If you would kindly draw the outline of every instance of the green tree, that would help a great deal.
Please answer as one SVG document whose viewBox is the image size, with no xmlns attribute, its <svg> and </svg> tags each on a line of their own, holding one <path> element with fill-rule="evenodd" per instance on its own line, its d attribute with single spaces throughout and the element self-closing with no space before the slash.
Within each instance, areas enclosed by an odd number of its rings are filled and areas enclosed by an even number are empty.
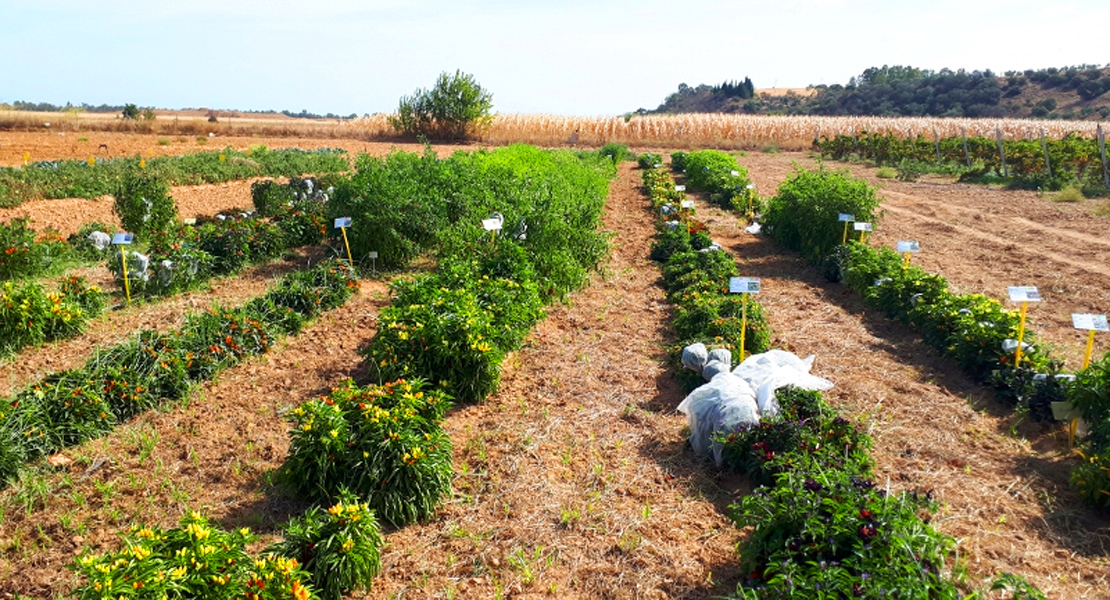
<svg viewBox="0 0 1110 600">
<path fill-rule="evenodd" d="M 473 76 L 457 70 L 455 74 L 441 73 L 434 87 L 430 90 L 417 89 L 412 96 L 401 97 L 396 115 L 390 117 L 390 123 L 396 129 L 407 135 L 421 135 L 437 139 L 467 139 L 487 128 L 491 122 L 492 94 L 480 86 Z"/>
<path fill-rule="evenodd" d="M 132 120 L 138 118 L 140 114 L 140 110 L 138 108 L 135 104 L 126 104 L 122 110 L 122 114 L 123 118 Z"/>
</svg>

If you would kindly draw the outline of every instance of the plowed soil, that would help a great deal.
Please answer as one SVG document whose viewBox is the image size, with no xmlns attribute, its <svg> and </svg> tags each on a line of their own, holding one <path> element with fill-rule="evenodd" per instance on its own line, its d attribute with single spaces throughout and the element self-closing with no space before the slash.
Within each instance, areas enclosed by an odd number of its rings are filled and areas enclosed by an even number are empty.
<svg viewBox="0 0 1110 600">
<path fill-rule="evenodd" d="M 653 229 L 646 199 L 638 188 L 639 172 L 624 164 L 611 192 L 604 227 L 616 233 L 611 261 L 594 283 L 551 311 L 523 348 L 508 359 L 500 392 L 483 404 L 454 409 L 444 425 L 455 443 L 455 491 L 433 521 L 387 532 L 382 573 L 367 598 L 449 598 L 707 598 L 729 594 L 739 577 L 733 544 L 743 536 L 727 519 L 727 505 L 748 490 L 744 481 L 713 469 L 712 463 L 692 455 L 682 438 L 686 420 L 673 412 L 682 395 L 663 363 L 663 345 L 672 339 L 658 268 L 646 259 Z M 971 589 L 1003 570 L 1022 574 L 1053 598 L 1108 598 L 1110 522 L 1077 502 L 1065 483 L 1072 459 L 1061 430 L 1023 421 L 927 348 L 905 326 L 874 315 L 839 285 L 824 283 L 812 268 L 762 238 L 745 234 L 735 217 L 698 204 L 714 238 L 739 257 L 743 273 L 764 278 L 763 302 L 777 347 L 817 356 L 815 373 L 837 383 L 828 397 L 874 436 L 878 478 L 892 489 L 933 489 L 943 505 L 933 525 L 960 540 L 959 571 L 966 571 Z M 363 381 L 356 349 L 374 334 L 374 316 L 389 301 L 384 283 L 364 280 L 362 294 L 268 354 L 231 369 L 180 406 L 144 415 L 107 437 L 63 453 L 72 464 L 42 471 L 0 493 L 0 592 L 46 598 L 70 591 L 77 581 L 64 567 L 82 547 L 114 548 L 115 532 L 139 521 L 173 525 L 187 509 L 201 510 L 226 527 L 250 526 L 272 541 L 281 522 L 304 508 L 266 483 L 287 450 L 285 409 L 322 393 L 346 375 Z M 1047 300 L 1032 311 L 1034 329 L 1061 347 L 1077 343 L 1067 312 L 1107 312 L 1106 281 L 1097 269 L 1101 255 L 1077 253 L 1078 234 L 1094 249 L 1104 247 L 1107 219 L 1090 216 L 1090 205 L 1055 205 L 1033 194 L 950 184 L 885 182 L 888 211 L 872 243 L 917 239 L 923 247 L 916 264 L 944 274 L 959 291 L 986 291 L 1003 299 L 1006 285 L 1039 285 Z M 811 163 L 804 154 L 751 154 L 740 159 L 766 195 L 788 174 L 791 162 Z M 1066 296 L 1038 278 L 1049 272 L 1026 264 L 1046 259 L 1040 248 L 1089 268 L 1070 265 Z M 1022 218 L 1048 229 L 1023 239 Z M 997 253 L 991 235 L 1015 245 Z M 932 218 L 956 229 L 937 234 Z M 1054 325 L 1058 309 L 1070 327 Z M 241 201 L 219 197 L 221 209 Z"/>
</svg>

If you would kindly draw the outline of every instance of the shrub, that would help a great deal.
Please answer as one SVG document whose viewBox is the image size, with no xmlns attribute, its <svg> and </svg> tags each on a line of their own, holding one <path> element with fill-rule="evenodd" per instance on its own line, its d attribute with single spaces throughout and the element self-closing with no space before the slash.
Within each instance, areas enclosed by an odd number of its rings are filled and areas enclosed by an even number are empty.
<svg viewBox="0 0 1110 600">
<path fill-rule="evenodd" d="M 1063 189 L 1052 196 L 1052 200 L 1056 202 L 1073 203 L 1083 202 L 1085 199 L 1084 195 L 1081 189 L 1075 186 L 1068 186 Z"/>
<path fill-rule="evenodd" d="M 654 153 L 642 153 L 637 159 L 638 166 L 643 169 L 655 168 L 661 166 L 663 162 L 662 156 Z"/>
<path fill-rule="evenodd" d="M 882 179 L 892 179 L 896 177 L 898 173 L 894 168 L 886 166 L 878 168 L 875 174 L 876 177 Z"/>
<path fill-rule="evenodd" d="M 21 217 L 0 225 L 0 281 L 41 275 L 43 271 L 65 256 L 70 248 L 55 232 L 49 231 L 38 234 L 29 227 L 30 217 Z"/>
<path fill-rule="evenodd" d="M 441 392 L 426 390 L 424 382 L 400 380 L 383 385 L 360 388 L 349 381 L 342 383 L 327 397 L 304 403 L 288 415 L 292 423 L 290 451 L 282 468 L 282 477 L 294 491 L 310 499 L 330 501 L 346 489 L 364 498 L 379 517 L 398 526 L 424 519 L 432 515 L 450 488 L 453 473 L 450 438 L 441 430 L 440 421 L 451 400 Z"/>
<path fill-rule="evenodd" d="M 686 160 L 688 156 L 688 153 L 680 151 L 670 153 L 672 169 L 676 172 L 683 172 L 686 168 Z"/>
<path fill-rule="evenodd" d="M 748 574 L 738 590 L 746 597 L 794 597 L 817 598 L 836 589 L 835 597 L 880 595 L 909 598 L 957 597 L 954 583 L 940 575 L 944 560 L 954 543 L 950 538 L 933 530 L 918 515 L 918 511 L 935 512 L 936 504 L 928 494 L 909 493 L 887 494 L 865 476 L 850 469 L 820 468 L 814 458 L 803 451 L 794 453 L 794 467 L 775 476 L 775 486 L 760 488 L 734 505 L 732 518 L 738 527 L 755 526 L 749 538 L 738 548 L 742 558 L 742 572 Z"/>
<path fill-rule="evenodd" d="M 103 307 L 103 298 L 98 288 L 87 285 L 82 278 L 68 278 L 62 282 L 58 291 L 49 292 L 42 286 L 33 282 L 22 283 L 6 282 L 0 285 L 0 356 L 6 356 L 28 346 L 75 336 L 83 331 L 86 322 L 97 315 Z"/>
<path fill-rule="evenodd" d="M 177 217 L 177 211 L 173 200 L 169 195 L 171 189 L 165 181 L 142 170 L 127 172 L 117 186 L 114 193 L 115 199 L 113 211 L 125 229 L 139 238 L 168 230 Z"/>
<path fill-rule="evenodd" d="M 843 223 L 838 222 L 838 213 L 851 213 L 858 222 L 873 222 L 879 202 L 874 189 L 863 180 L 852 177 L 846 170 L 829 170 L 822 167 L 815 171 L 795 169 L 779 187 L 777 195 L 770 199 L 763 217 L 763 230 L 780 244 L 790 249 L 798 251 L 808 260 L 815 263 L 821 260 L 843 241 Z"/>
<path fill-rule="evenodd" d="M 488 127 L 491 122 L 492 94 L 480 86 L 472 75 L 457 71 L 453 76 L 442 72 L 432 90 L 417 89 L 412 96 L 401 97 L 396 115 L 389 116 L 390 125 L 404 134 L 413 136 L 422 135 L 430 138 L 460 140 L 467 139 L 480 133 Z"/>
<path fill-rule="evenodd" d="M 629 160 L 633 160 L 635 157 L 629 150 L 627 146 L 621 144 L 610 142 L 603 146 L 597 153 L 601 156 L 607 158 L 615 164 Z"/>
<path fill-rule="evenodd" d="M 290 207 L 296 198 L 296 191 L 290 186 L 281 184 L 272 180 L 263 180 L 252 183 L 251 188 L 252 203 L 259 215 L 268 217 L 278 214 Z"/>
<path fill-rule="evenodd" d="M 746 209 L 746 202 L 741 207 L 741 200 L 747 197 L 748 191 L 746 187 L 750 182 L 746 169 L 738 164 L 735 157 L 725 152 L 714 150 L 702 150 L 689 153 L 684 161 L 688 187 L 692 190 L 707 191 L 710 196 L 710 201 L 724 208 L 732 210 Z"/>
<path fill-rule="evenodd" d="M 100 600 L 104 598 L 136 598 L 140 599 L 193 598 L 208 600 L 229 600 L 233 598 L 246 598 L 250 600 L 308 600 L 316 597 L 307 583 L 309 576 L 294 559 L 265 555 L 253 560 L 245 548 L 258 539 L 246 528 L 229 532 L 213 526 L 202 516 L 194 512 L 181 519 L 179 527 L 166 530 L 156 526 L 134 526 L 123 537 L 123 549 L 98 555 L 82 553 L 72 567 L 85 581 L 74 590 L 74 596 L 83 600 Z"/>
<path fill-rule="evenodd" d="M 313 586 L 318 589 L 323 600 L 340 600 L 345 593 L 358 590 L 370 590 L 373 578 L 381 571 L 380 550 L 382 539 L 374 513 L 366 503 L 360 503 L 358 497 L 343 489 L 338 496 L 337 502 L 325 511 L 317 506 L 310 507 L 301 517 L 292 519 L 284 528 L 283 540 L 270 548 L 270 552 L 299 562 L 311 576 Z"/>
</svg>

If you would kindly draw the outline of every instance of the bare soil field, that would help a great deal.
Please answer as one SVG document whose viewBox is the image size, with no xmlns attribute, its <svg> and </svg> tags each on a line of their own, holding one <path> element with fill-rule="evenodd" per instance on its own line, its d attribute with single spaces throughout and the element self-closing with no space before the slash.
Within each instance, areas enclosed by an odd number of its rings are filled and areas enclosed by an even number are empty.
<svg viewBox="0 0 1110 600">
<path fill-rule="evenodd" d="M 747 483 L 692 455 L 684 440 L 685 419 L 673 412 L 683 395 L 664 364 L 664 345 L 673 339 L 658 267 L 647 259 L 653 227 L 637 169 L 626 163 L 612 186 L 603 226 L 615 234 L 612 256 L 602 277 L 554 308 L 507 364 L 500 391 L 483 404 L 454 409 L 444 424 L 454 444 L 454 494 L 431 522 L 386 532 L 382 571 L 367 598 L 705 598 L 727 596 L 741 577 L 733 545 L 744 535 L 727 520 L 728 505 L 747 491 Z M 927 348 L 906 327 L 870 313 L 854 295 L 819 278 L 816 270 L 763 238 L 745 234 L 734 216 L 698 204 L 714 238 L 738 257 L 743 273 L 764 278 L 763 303 L 776 347 L 818 356 L 814 373 L 837 383 L 827 397 L 874 435 L 878 480 L 893 489 L 934 489 L 943 507 L 932 524 L 960 541 L 956 567 L 974 586 L 1004 570 L 1022 574 L 1053 598 L 1110 598 L 1110 519 L 1081 506 L 1066 484 L 1073 461 L 1061 429 L 1023 421 Z M 65 566 L 83 546 L 106 551 L 132 522 L 173 525 L 186 510 L 201 510 L 224 527 L 250 526 L 272 542 L 279 524 L 304 509 L 268 483 L 288 449 L 284 411 L 324 392 L 345 376 L 365 381 L 356 350 L 375 333 L 375 316 L 389 301 L 384 281 L 365 280 L 357 297 L 267 354 L 228 370 L 181 405 L 143 415 L 107 437 L 66 451 L 70 464 L 43 470 L 0 494 L 0 596 L 55 597 L 77 583 Z M 1107 312 L 1107 219 L 1090 215 L 1090 204 L 1058 205 L 1032 194 L 950 184 L 883 181 L 886 213 L 872 243 L 892 246 L 898 239 L 917 239 L 923 248 L 915 263 L 944 275 L 958 291 L 981 291 L 1004 299 L 1006 285 L 1039 285 L 1047 300 L 1031 311 L 1032 327 L 1074 363 L 1081 336 L 1070 328 L 1069 312 Z M 174 189 L 183 215 L 250 203 L 248 181 L 205 190 Z M 813 166 L 808 155 L 752 153 L 740 158 L 763 194 L 770 195 L 795 163 Z M 53 211 L 48 202 L 24 205 L 45 223 L 57 212 L 91 215 L 104 200 Z M 350 149 L 384 153 L 390 146 L 359 143 Z M 108 326 L 110 336 L 126 331 L 126 319 Z M 870 168 L 849 167 L 878 183 Z M 155 326 L 172 315 L 151 313 Z M 0 133 L 0 152 L 12 134 Z"/>
</svg>

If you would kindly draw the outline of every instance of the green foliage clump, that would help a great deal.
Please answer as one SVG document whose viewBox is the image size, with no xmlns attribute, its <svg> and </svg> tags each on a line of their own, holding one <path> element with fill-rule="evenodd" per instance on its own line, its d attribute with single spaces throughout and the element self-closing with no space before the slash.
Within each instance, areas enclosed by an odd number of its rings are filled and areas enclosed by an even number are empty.
<svg viewBox="0 0 1110 600">
<path fill-rule="evenodd" d="M 98 287 L 87 284 L 83 278 L 71 276 L 61 282 L 57 291 L 47 291 L 42 285 L 32 282 L 18 283 L 9 281 L 0 285 L 0 357 L 7 356 L 25 347 L 73 337 L 84 331 L 85 324 L 100 313 L 104 305 L 103 295 Z"/>
<path fill-rule="evenodd" d="M 813 171 L 798 168 L 778 188 L 777 195 L 770 199 L 762 220 L 763 230 L 784 247 L 798 251 L 811 262 L 819 262 L 843 241 L 843 223 L 837 221 L 839 212 L 853 214 L 857 222 L 873 222 L 880 202 L 873 188 L 861 179 L 854 178 L 845 170 L 831 170 L 823 168 Z"/>
<path fill-rule="evenodd" d="M 643 153 L 637 157 L 638 166 L 643 169 L 654 168 L 660 167 L 663 162 L 662 156 L 660 154 L 652 153 Z"/>
<path fill-rule="evenodd" d="M 614 164 L 635 159 L 634 154 L 629 150 L 627 146 L 613 142 L 604 145 L 598 152 L 600 156 L 608 159 Z"/>
<path fill-rule="evenodd" d="M 296 192 L 292 186 L 280 184 L 273 180 L 263 180 L 252 183 L 251 190 L 252 202 L 258 214 L 265 217 L 276 215 L 292 204 L 296 197 Z"/>
<path fill-rule="evenodd" d="M 101 600 L 105 598 L 132 598 L 140 600 L 160 600 L 166 598 L 193 598 L 205 600 L 227 600 L 242 598 L 250 600 L 310 600 L 318 598 L 309 583 L 310 576 L 296 560 L 270 554 L 253 557 L 245 549 L 258 539 L 246 528 L 228 532 L 212 525 L 200 513 L 193 512 L 181 519 L 178 527 L 165 529 L 155 526 L 134 526 L 123 535 L 123 548 L 98 555 L 84 552 L 71 566 L 84 581 L 74 590 L 74 597 L 84 600 Z"/>
<path fill-rule="evenodd" d="M 0 281 L 16 279 L 41 275 L 56 263 L 66 258 L 69 248 L 65 241 L 53 231 L 48 231 L 38 234 L 29 227 L 30 217 L 15 218 L 8 223 L 0 223 Z"/>
<path fill-rule="evenodd" d="M 481 86 L 471 74 L 456 71 L 454 75 L 442 72 L 432 90 L 417 89 L 412 96 L 405 96 L 400 99 L 397 113 L 389 118 L 390 125 L 403 134 L 413 136 L 424 136 L 435 139 L 463 140 L 476 136 L 486 129 L 492 121 L 492 94 Z"/>
<path fill-rule="evenodd" d="M 282 468 L 282 477 L 295 492 L 312 500 L 325 501 L 340 497 L 344 489 L 364 498 L 379 518 L 399 526 L 425 519 L 432 515 L 450 489 L 453 474 L 451 440 L 443 431 L 440 424 L 451 397 L 427 387 L 423 381 L 414 379 L 361 388 L 348 381 L 341 384 L 327 397 L 304 403 L 288 414 L 292 423 L 290 451 Z"/>
<path fill-rule="evenodd" d="M 380 551 L 382 537 L 373 511 L 354 494 L 344 490 L 338 494 L 337 502 L 325 511 L 318 506 L 311 507 L 301 517 L 292 519 L 284 528 L 282 541 L 268 548 L 274 554 L 296 560 L 311 576 L 311 583 L 320 593 L 321 600 L 340 600 L 343 594 L 358 590 L 370 590 L 373 578 L 381 571 Z"/>
<path fill-rule="evenodd" d="M 747 206 L 745 200 L 750 192 L 746 189 L 750 182 L 747 170 L 738 164 L 735 157 L 725 152 L 716 150 L 702 150 L 689 153 L 683 160 L 688 187 L 693 191 L 708 191 L 710 201 L 726 209 L 737 210 Z"/>
<path fill-rule="evenodd" d="M 145 171 L 141 170 L 127 173 L 120 182 L 114 193 L 115 200 L 113 208 L 113 212 L 126 230 L 141 239 L 149 235 L 156 235 L 169 229 L 177 217 L 176 205 L 170 195 L 170 186 L 166 181 Z"/>
<path fill-rule="evenodd" d="M 680 173 L 685 171 L 686 167 L 686 160 L 689 154 L 688 152 L 677 151 L 670 154 L 672 171 Z"/>
</svg>

